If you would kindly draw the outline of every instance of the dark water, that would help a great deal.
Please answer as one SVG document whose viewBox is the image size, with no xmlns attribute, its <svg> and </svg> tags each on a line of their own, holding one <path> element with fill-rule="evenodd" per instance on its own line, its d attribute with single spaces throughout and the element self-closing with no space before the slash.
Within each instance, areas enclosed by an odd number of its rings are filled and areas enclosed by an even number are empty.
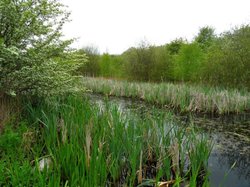
<svg viewBox="0 0 250 187">
<path fill-rule="evenodd" d="M 250 114 L 225 116 L 215 117 L 217 116 L 197 115 L 181 115 L 175 114 L 176 122 L 181 125 L 191 121 L 203 132 L 209 135 L 209 137 L 213 140 L 214 144 L 212 152 L 208 163 L 210 172 L 211 172 L 209 177 L 210 181 L 210 185 L 213 187 L 219 186 L 232 187 L 250 187 Z M 139 114 L 143 116 L 146 113 L 150 112 L 150 110 L 157 110 L 169 112 L 167 109 L 157 109 L 153 106 L 140 101 L 134 101 L 130 99 L 111 97 L 107 100 L 118 105 L 120 109 L 124 111 L 131 112 Z M 88 95 L 91 101 L 96 103 L 103 104 L 105 99 L 102 95 Z"/>
</svg>

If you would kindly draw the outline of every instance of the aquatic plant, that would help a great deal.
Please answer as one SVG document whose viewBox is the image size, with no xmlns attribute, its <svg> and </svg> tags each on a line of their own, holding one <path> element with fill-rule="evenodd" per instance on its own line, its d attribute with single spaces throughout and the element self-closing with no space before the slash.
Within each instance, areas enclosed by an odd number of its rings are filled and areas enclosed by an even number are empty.
<svg viewBox="0 0 250 187">
<path fill-rule="evenodd" d="M 95 78 L 83 77 L 83 85 L 90 90 L 96 93 L 101 93 L 107 95 L 115 96 L 128 97 L 140 99 L 148 102 L 157 104 L 175 109 L 177 109 L 182 112 L 195 112 L 214 113 L 221 114 L 234 113 L 238 113 L 250 110 L 250 93 L 237 90 L 228 90 L 217 88 L 210 87 L 212 88 L 198 86 L 194 86 L 182 84 L 164 83 L 139 83 L 133 82 L 112 80 L 108 79 Z"/>
<path fill-rule="evenodd" d="M 195 172 L 206 172 L 207 154 L 212 146 L 203 138 L 199 138 L 193 128 L 189 127 L 188 129 L 174 125 L 172 116 L 167 113 L 161 113 L 157 115 L 146 115 L 143 119 L 134 114 L 128 114 L 121 111 L 116 105 L 108 103 L 101 107 L 90 103 L 85 99 L 72 97 L 57 99 L 50 99 L 50 102 L 42 103 L 38 106 L 27 104 L 25 108 L 28 115 L 27 120 L 22 131 L 12 128 L 9 133 L 6 131 L 8 135 L 0 137 L 1 157 L 0 168 L 4 168 L 0 173 L 0 184 L 2 185 L 47 186 L 119 186 L 123 185 L 134 186 L 151 181 L 152 185 L 161 182 L 170 182 L 177 185 L 185 182 L 189 183 L 193 177 L 200 182 Z M 10 144 L 11 148 L 4 148 L 8 139 L 14 139 L 13 144 Z M 22 148 L 21 141 L 27 145 L 25 149 Z M 41 169 L 41 164 L 45 164 L 49 163 L 43 167 L 48 169 Z M 195 167 L 197 162 L 200 167 Z M 49 158 L 50 162 L 46 162 Z"/>
</svg>

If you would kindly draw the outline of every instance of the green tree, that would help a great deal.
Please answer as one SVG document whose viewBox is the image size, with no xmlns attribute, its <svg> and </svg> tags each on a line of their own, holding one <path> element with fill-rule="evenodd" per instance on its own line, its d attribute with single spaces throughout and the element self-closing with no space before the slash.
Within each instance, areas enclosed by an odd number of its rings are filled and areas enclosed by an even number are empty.
<svg viewBox="0 0 250 187">
<path fill-rule="evenodd" d="M 205 27 L 200 28 L 198 35 L 195 37 L 194 41 L 198 43 L 200 47 L 204 50 L 207 50 L 212 44 L 215 39 L 215 35 L 214 30 L 212 27 L 207 26 Z"/>
<path fill-rule="evenodd" d="M 100 55 L 97 47 L 93 46 L 88 46 L 81 49 L 77 51 L 81 54 L 86 54 L 86 55 L 88 58 L 88 60 L 84 65 L 79 71 L 86 76 L 98 76 L 100 73 L 100 64 L 99 66 L 100 60 Z"/>
<path fill-rule="evenodd" d="M 174 71 L 175 79 L 181 81 L 200 81 L 201 77 L 201 66 L 203 62 L 204 58 L 204 54 L 202 50 L 197 43 L 190 43 L 192 44 L 187 44 L 183 45 L 179 52 L 174 65 Z"/>
<path fill-rule="evenodd" d="M 203 80 L 212 84 L 225 86 L 228 87 L 240 87 L 250 88 L 250 60 L 249 62 L 250 56 L 250 25 L 244 25 L 240 27 L 231 30 L 231 31 L 223 33 L 221 36 L 210 49 L 208 53 L 208 56 L 203 68 Z"/>
<path fill-rule="evenodd" d="M 105 54 L 101 55 L 100 64 L 100 70 L 101 76 L 106 77 L 110 77 L 112 69 L 111 71 L 111 55 L 107 53 L 103 53 Z"/>
<path fill-rule="evenodd" d="M 79 56 L 74 53 L 70 52 L 68 47 L 74 40 L 61 40 L 62 32 L 61 32 L 63 24 L 68 21 L 69 15 L 64 6 L 58 0 L 43 0 L 39 1 L 29 0 L 1 0 L 0 3 L 0 87 L 1 93 L 5 93 L 13 95 L 28 95 L 43 96 L 52 95 L 75 90 L 76 88 L 77 77 L 72 76 L 72 72 L 79 68 L 86 59 L 84 55 Z"/>
<path fill-rule="evenodd" d="M 172 41 L 168 44 L 167 45 L 167 49 L 168 49 L 170 54 L 173 55 L 175 55 L 179 53 L 179 51 L 181 48 L 186 42 L 183 38 L 178 38 Z"/>
<path fill-rule="evenodd" d="M 144 40 L 143 42 L 142 40 L 137 48 L 131 48 L 124 52 L 123 55 L 127 62 L 127 70 L 130 75 L 130 79 L 131 78 L 135 80 L 146 81 L 150 80 L 150 73 L 153 63 L 153 59 L 152 61 L 153 55 L 153 50 L 152 46 L 149 45 L 147 41 Z"/>
<path fill-rule="evenodd" d="M 170 53 L 168 46 L 160 46 L 158 47 L 152 47 L 153 54 L 152 57 L 152 67 L 150 71 L 150 80 L 157 81 L 169 81 L 173 80 L 172 74 L 173 68 L 173 57 Z"/>
</svg>

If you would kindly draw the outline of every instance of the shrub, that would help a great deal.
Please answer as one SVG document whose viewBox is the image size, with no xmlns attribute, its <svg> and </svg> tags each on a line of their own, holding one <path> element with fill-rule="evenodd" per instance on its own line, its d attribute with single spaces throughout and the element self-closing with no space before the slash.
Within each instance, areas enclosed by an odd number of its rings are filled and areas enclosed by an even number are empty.
<svg viewBox="0 0 250 187">
<path fill-rule="evenodd" d="M 77 77 L 72 76 L 72 72 L 79 68 L 82 63 L 85 62 L 85 56 L 76 56 L 75 53 L 69 52 L 65 54 L 65 52 L 73 41 L 74 40 L 61 40 L 62 33 L 61 32 L 63 24 L 68 20 L 69 14 L 64 8 L 62 4 L 55 0 L 32 1 L 28 0 L 2 0 L 0 3 L 0 92 L 11 95 L 30 95 L 42 97 L 72 91 L 76 91 L 76 84 Z M 66 57 L 74 58 L 71 62 L 63 60 Z"/>
</svg>

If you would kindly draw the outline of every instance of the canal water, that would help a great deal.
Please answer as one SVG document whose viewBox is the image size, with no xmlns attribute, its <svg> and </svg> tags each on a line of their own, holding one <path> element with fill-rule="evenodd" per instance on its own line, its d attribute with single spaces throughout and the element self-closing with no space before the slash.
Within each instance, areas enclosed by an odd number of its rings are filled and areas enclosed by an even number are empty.
<svg viewBox="0 0 250 187">
<path fill-rule="evenodd" d="M 196 115 L 185 114 L 187 115 L 180 115 L 175 113 L 174 117 L 176 125 L 184 125 L 191 122 L 203 133 L 207 134 L 214 144 L 208 163 L 210 175 L 209 176 L 210 186 L 215 187 L 219 186 L 226 187 L 250 187 L 250 114 L 224 116 Z M 155 115 L 155 110 L 170 112 L 163 108 L 157 108 L 144 102 L 125 98 L 109 97 L 107 101 L 117 104 L 120 109 L 126 112 L 136 113 L 142 116 L 146 113 L 148 114 L 153 109 Z M 103 105 L 107 100 L 103 95 L 92 94 L 88 96 L 91 102 Z"/>
</svg>

